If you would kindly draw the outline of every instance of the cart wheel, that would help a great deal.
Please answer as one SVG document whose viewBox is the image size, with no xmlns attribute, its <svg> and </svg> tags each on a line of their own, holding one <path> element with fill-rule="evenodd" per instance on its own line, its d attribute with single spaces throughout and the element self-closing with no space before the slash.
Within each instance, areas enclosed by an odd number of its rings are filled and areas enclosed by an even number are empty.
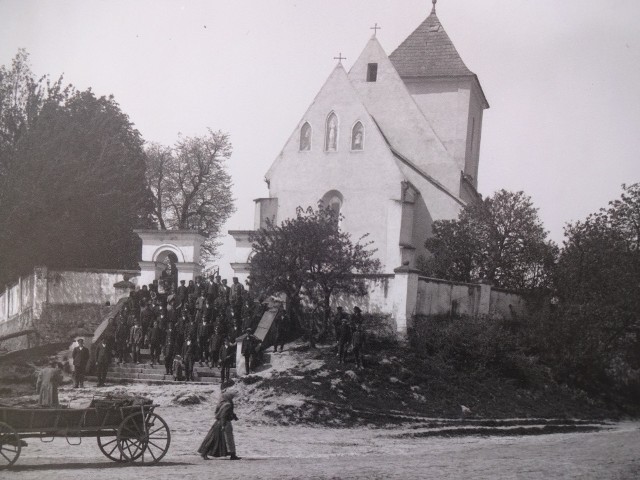
<svg viewBox="0 0 640 480">
<path fill-rule="evenodd" d="M 142 464 L 154 464 L 160 461 L 165 455 L 169 449 L 171 437 L 169 428 L 165 421 L 157 414 L 146 412 L 144 415 L 144 422 L 142 413 L 135 413 L 125 418 L 118 429 L 117 443 L 125 461 L 134 462 L 139 462 Z"/>
<path fill-rule="evenodd" d="M 122 454 L 118 447 L 117 438 L 114 433 L 106 433 L 99 432 L 97 438 L 98 446 L 103 454 L 108 458 L 113 461 L 118 462 L 126 462 L 127 460 Z"/>
<path fill-rule="evenodd" d="M 22 443 L 18 435 L 13 428 L 5 423 L 0 422 L 0 469 L 8 468 L 16 462 L 21 453 Z"/>
</svg>

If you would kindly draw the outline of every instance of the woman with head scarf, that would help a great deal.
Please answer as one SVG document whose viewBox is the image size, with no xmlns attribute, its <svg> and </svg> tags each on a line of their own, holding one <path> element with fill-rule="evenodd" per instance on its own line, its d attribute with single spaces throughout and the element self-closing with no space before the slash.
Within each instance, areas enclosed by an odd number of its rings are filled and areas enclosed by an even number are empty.
<svg viewBox="0 0 640 480">
<path fill-rule="evenodd" d="M 210 456 L 217 457 L 230 456 L 230 460 L 238 460 L 241 458 L 236 455 L 235 441 L 233 433 L 232 420 L 239 420 L 234 412 L 233 398 L 236 392 L 226 391 L 221 394 L 221 398 L 215 410 L 215 422 L 209 431 L 198 450 L 198 452 L 206 461 Z"/>
</svg>

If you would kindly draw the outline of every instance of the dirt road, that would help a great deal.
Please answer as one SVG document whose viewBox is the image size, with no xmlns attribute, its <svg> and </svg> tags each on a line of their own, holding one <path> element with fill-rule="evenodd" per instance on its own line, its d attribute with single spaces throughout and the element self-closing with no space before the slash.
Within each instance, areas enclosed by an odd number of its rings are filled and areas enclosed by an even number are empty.
<svg viewBox="0 0 640 480">
<path fill-rule="evenodd" d="M 244 458 L 235 463 L 226 459 L 205 461 L 194 453 L 209 426 L 210 405 L 204 404 L 190 408 L 166 406 L 158 411 L 171 427 L 173 437 L 170 451 L 160 465 L 151 467 L 122 466 L 109 461 L 101 455 L 94 439 L 84 439 L 81 446 L 68 446 L 63 438 L 47 444 L 31 439 L 13 470 L 0 473 L 0 478 L 23 480 L 59 479 L 74 480 L 121 480 L 145 478 L 180 480 L 209 478 L 224 479 L 321 479 L 329 478 L 352 479 L 512 479 L 554 479 L 559 478 L 640 479 L 640 422 L 625 422 L 613 425 L 597 432 L 505 437 L 398 438 L 399 433 L 410 431 L 406 428 L 380 429 L 362 428 L 342 429 L 272 426 L 243 421 L 242 410 L 237 411 L 240 418 L 235 427 L 239 454 Z"/>
</svg>

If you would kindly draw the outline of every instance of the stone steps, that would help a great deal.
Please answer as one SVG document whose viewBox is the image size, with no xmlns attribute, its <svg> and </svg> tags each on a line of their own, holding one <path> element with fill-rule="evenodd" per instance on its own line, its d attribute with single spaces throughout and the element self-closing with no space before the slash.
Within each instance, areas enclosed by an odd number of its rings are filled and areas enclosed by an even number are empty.
<svg viewBox="0 0 640 480">
<path fill-rule="evenodd" d="M 195 385 L 210 384 L 220 384 L 220 379 L 218 378 L 206 377 L 211 379 L 210 381 L 205 378 L 198 381 L 192 381 L 188 382 L 184 381 L 175 381 L 171 378 L 170 380 L 152 380 L 148 379 L 126 378 L 114 377 L 107 375 L 106 385 L 139 383 L 155 385 L 162 384 L 191 384 Z M 97 382 L 97 377 L 93 376 L 88 376 L 85 380 L 90 381 Z"/>
<path fill-rule="evenodd" d="M 108 371 L 107 378 L 107 383 L 138 383 L 165 384 L 176 383 L 172 375 L 166 375 L 166 371 L 165 366 L 156 364 L 152 366 L 150 363 L 128 363 L 120 364 L 116 363 L 111 365 Z M 194 381 L 180 383 L 206 383 L 217 384 L 221 383 L 220 373 L 220 369 L 206 366 L 200 366 L 198 362 L 194 367 Z M 236 377 L 236 371 L 234 367 L 229 372 L 232 377 Z M 95 376 L 91 376 L 86 379 L 96 381 L 98 380 Z"/>
</svg>

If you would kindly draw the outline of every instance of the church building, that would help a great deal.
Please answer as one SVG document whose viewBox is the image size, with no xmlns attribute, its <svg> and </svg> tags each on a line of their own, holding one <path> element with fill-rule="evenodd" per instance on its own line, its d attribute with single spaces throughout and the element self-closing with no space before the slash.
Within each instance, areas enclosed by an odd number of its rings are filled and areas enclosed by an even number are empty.
<svg viewBox="0 0 640 480">
<path fill-rule="evenodd" d="M 390 56 L 386 54 L 374 33 L 349 71 L 345 70 L 340 59 L 266 174 L 269 196 L 256 200 L 255 229 L 264 226 L 267 218 L 278 222 L 294 216 L 297 207 L 316 206 L 319 200 L 343 214 L 341 226 L 355 240 L 368 233 L 385 274 L 396 274 L 413 269 L 419 256 L 428 254 L 423 243 L 430 234 L 433 220 L 455 219 L 463 206 L 478 199 L 477 184 L 483 111 L 489 106 L 477 76 L 467 68 L 436 15 L 435 0 L 431 13 Z M 232 266 L 237 276 L 247 278 L 251 248 L 248 230 L 228 232 L 236 239 L 236 259 Z"/>
</svg>

